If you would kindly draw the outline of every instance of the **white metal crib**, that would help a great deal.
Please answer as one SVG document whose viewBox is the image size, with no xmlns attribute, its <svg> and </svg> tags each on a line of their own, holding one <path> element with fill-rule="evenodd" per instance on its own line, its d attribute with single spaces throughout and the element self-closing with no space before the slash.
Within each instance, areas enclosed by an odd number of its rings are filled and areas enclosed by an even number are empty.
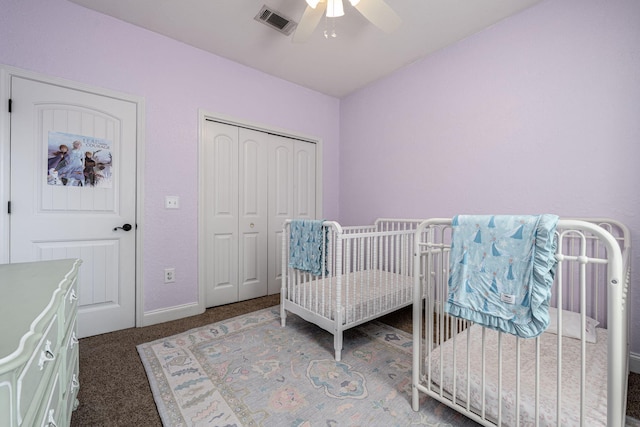
<svg viewBox="0 0 640 427">
<path fill-rule="evenodd" d="M 281 305 L 281 323 L 285 327 L 287 310 L 334 334 L 335 359 L 340 362 L 343 338 L 343 331 L 411 304 L 413 300 L 413 247 L 415 229 L 422 220 L 396 219 L 377 219 L 373 225 L 343 227 L 335 221 L 323 221 L 327 234 L 327 243 L 321 248 L 326 270 L 322 275 L 316 276 L 289 266 L 290 219 L 285 222 L 283 238 Z"/>
<path fill-rule="evenodd" d="M 628 229 L 618 222 L 606 219 L 578 220 L 560 219 L 557 228 L 557 264 L 550 305 L 559 308 L 550 315 L 558 334 L 550 333 L 551 327 L 537 338 L 523 339 L 446 315 L 444 306 L 448 293 L 449 258 L 451 237 L 451 219 L 431 219 L 423 222 L 416 230 L 414 273 L 413 337 L 414 341 L 412 407 L 419 411 L 421 393 L 438 400 L 484 426 L 566 426 L 570 425 L 622 427 L 625 421 L 629 359 L 628 334 L 630 267 L 630 235 Z"/>
</svg>

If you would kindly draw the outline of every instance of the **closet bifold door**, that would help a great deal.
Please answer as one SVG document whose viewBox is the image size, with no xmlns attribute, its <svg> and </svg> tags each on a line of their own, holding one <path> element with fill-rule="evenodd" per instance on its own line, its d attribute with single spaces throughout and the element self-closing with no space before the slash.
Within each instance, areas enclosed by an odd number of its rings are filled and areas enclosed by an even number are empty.
<svg viewBox="0 0 640 427">
<path fill-rule="evenodd" d="M 268 295 L 280 293 L 282 268 L 282 232 L 285 220 L 293 218 L 302 219 L 315 219 L 316 205 L 316 144 L 289 138 L 272 135 L 268 147 L 269 161 L 269 258 Z"/>
<path fill-rule="evenodd" d="M 288 138 L 274 136 L 268 147 L 269 159 L 269 235 L 268 284 L 268 294 L 280 293 L 282 270 L 282 234 L 284 221 L 295 217 L 294 212 L 294 176 L 293 171 L 294 159 L 293 140 Z"/>
<path fill-rule="evenodd" d="M 294 216 L 298 218 L 315 219 L 316 207 L 316 145 L 312 143 L 302 141 L 294 140 Z"/>
<path fill-rule="evenodd" d="M 239 227 L 238 235 L 239 241 L 239 278 L 238 297 L 240 301 L 267 295 L 268 221 L 268 171 L 267 148 L 270 135 L 259 131 L 240 128 L 239 133 Z"/>
<path fill-rule="evenodd" d="M 237 127 L 216 122 L 207 121 L 204 131 L 204 144 L 200 155 L 204 157 L 203 164 L 208 165 L 203 169 L 205 191 L 204 204 L 204 230 L 206 243 L 204 248 L 206 295 L 206 306 L 210 307 L 238 301 L 238 234 L 239 188 L 238 172 L 239 166 L 239 134 Z"/>
<path fill-rule="evenodd" d="M 202 152 L 204 168 L 204 201 L 205 265 L 206 307 L 216 306 L 280 292 L 282 244 L 282 229 L 285 220 L 291 218 L 315 219 L 316 201 L 316 144 L 287 137 L 207 120 L 203 135 L 204 141 Z"/>
</svg>

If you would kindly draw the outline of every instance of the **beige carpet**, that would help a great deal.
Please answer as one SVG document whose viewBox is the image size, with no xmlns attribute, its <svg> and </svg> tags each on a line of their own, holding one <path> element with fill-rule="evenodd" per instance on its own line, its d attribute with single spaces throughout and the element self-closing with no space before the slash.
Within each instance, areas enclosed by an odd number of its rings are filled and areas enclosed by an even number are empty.
<svg viewBox="0 0 640 427">
<path fill-rule="evenodd" d="M 71 425 L 80 427 L 93 426 L 130 426 L 145 427 L 162 426 L 145 372 L 136 348 L 137 345 L 179 333 L 190 329 L 279 304 L 279 294 L 209 309 L 201 315 L 162 324 L 141 328 L 133 328 L 102 335 L 80 339 L 80 378 L 81 386 L 79 394 L 80 407 L 73 413 Z M 629 379 L 628 415 L 640 419 L 640 374 L 632 374 Z M 379 319 L 381 321 L 404 331 L 411 332 L 412 320 L 411 306 Z"/>
</svg>

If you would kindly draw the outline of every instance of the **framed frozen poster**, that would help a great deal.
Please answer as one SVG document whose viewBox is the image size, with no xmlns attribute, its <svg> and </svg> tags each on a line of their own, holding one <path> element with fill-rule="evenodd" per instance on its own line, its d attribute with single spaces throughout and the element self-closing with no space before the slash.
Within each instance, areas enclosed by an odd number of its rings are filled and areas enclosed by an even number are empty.
<svg viewBox="0 0 640 427">
<path fill-rule="evenodd" d="M 112 141 L 100 138 L 60 132 L 48 132 L 47 161 L 47 181 L 49 185 L 84 187 L 95 187 L 112 188 Z"/>
</svg>

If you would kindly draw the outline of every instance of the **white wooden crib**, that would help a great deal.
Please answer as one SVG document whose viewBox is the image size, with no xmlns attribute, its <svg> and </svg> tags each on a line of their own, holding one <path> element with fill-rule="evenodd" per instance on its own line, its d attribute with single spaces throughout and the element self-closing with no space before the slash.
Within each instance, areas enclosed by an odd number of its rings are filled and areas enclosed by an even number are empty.
<svg viewBox="0 0 640 427">
<path fill-rule="evenodd" d="M 396 219 L 377 219 L 373 225 L 343 227 L 335 221 L 323 221 L 327 234 L 327 243 L 321 251 L 326 264 L 326 271 L 319 277 L 289 266 L 289 243 L 291 228 L 291 219 L 285 222 L 283 237 L 281 304 L 282 327 L 286 326 L 286 315 L 288 311 L 334 334 L 335 359 L 340 362 L 343 338 L 343 331 L 411 304 L 413 300 L 413 253 L 415 229 L 422 220 Z"/>
<path fill-rule="evenodd" d="M 418 411 L 421 392 L 438 400 L 485 426 L 597 426 L 622 427 L 625 422 L 629 358 L 628 337 L 630 266 L 630 233 L 624 225 L 608 219 L 584 220 L 559 220 L 556 234 L 558 238 L 557 265 L 550 306 L 565 309 L 550 311 L 551 319 L 562 333 L 552 334 L 549 328 L 537 338 L 525 339 L 492 330 L 445 314 L 443 308 L 447 294 L 451 232 L 451 219 L 429 219 L 417 228 L 415 244 L 413 330 L 414 343 L 412 407 Z"/>
</svg>

